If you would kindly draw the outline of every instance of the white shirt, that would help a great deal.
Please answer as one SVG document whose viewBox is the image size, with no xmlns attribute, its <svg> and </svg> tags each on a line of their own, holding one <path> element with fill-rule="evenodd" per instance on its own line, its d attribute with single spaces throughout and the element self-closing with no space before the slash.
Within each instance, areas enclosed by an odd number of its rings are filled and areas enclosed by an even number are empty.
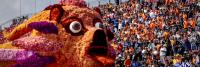
<svg viewBox="0 0 200 67">
<path fill-rule="evenodd" d="M 145 25 L 149 25 L 150 23 L 150 21 L 145 21 Z"/>
<path fill-rule="evenodd" d="M 146 54 L 147 52 L 144 48 L 142 51 L 142 54 Z"/>
<path fill-rule="evenodd" d="M 151 18 L 155 18 L 155 13 L 151 11 L 149 14 Z"/>
<path fill-rule="evenodd" d="M 148 10 L 144 9 L 144 13 L 147 13 L 147 11 Z"/>
<path fill-rule="evenodd" d="M 179 39 L 181 37 L 179 36 L 181 35 L 177 34 L 176 33 L 175 38 Z"/>
<path fill-rule="evenodd" d="M 140 36 L 140 35 L 136 34 L 138 39 L 142 38 Z"/>
<path fill-rule="evenodd" d="M 119 23 L 118 28 L 118 29 L 122 29 L 122 23 Z"/>
<path fill-rule="evenodd" d="M 200 60 L 199 56 L 196 56 L 196 61 L 197 63 L 200 62 L 200 61 L 199 58 Z"/>
<path fill-rule="evenodd" d="M 160 56 L 166 56 L 166 51 L 168 50 L 164 47 L 163 46 L 160 50 Z"/>
</svg>

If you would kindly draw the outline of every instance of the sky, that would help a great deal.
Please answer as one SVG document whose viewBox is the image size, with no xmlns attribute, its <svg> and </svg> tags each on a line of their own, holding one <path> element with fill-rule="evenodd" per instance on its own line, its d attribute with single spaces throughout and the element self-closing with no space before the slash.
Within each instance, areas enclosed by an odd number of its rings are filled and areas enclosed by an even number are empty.
<svg viewBox="0 0 200 67">
<path fill-rule="evenodd" d="M 30 14 L 36 13 L 42 10 L 49 5 L 53 4 L 58 3 L 58 0 L 20 0 L 22 1 L 18 0 L 1 0 L 0 5 L 0 25 L 4 24 L 10 20 L 17 17 L 25 15 Z M 98 4 L 98 2 L 99 0 L 84 0 L 92 7 L 93 6 L 97 6 Z M 100 0 L 102 2 L 99 3 L 104 4 L 109 2 L 109 0 L 108 0 Z M 112 3 L 114 3 L 114 0 L 111 0 Z"/>
</svg>

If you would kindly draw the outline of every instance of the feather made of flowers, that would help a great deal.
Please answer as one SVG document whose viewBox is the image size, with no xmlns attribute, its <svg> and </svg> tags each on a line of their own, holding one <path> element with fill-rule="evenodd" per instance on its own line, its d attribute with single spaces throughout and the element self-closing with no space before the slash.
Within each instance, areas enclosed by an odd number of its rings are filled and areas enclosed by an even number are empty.
<svg viewBox="0 0 200 67">
<path fill-rule="evenodd" d="M 87 7 L 86 2 L 83 0 L 59 0 L 61 4 L 68 5 L 72 5 L 82 7 Z"/>
<path fill-rule="evenodd" d="M 29 24 L 28 23 L 28 27 L 32 29 L 36 29 L 36 30 L 45 34 L 49 34 L 53 33 L 54 34 L 58 34 L 58 28 L 52 23 L 50 23 L 46 21 L 41 21 L 43 22 L 33 22 Z"/>
<path fill-rule="evenodd" d="M 55 62 L 55 58 L 50 56 L 40 56 L 36 54 L 32 56 L 27 59 L 21 60 L 19 60 L 15 63 L 17 64 L 13 64 L 9 67 L 45 67 L 47 63 L 48 64 Z"/>
</svg>

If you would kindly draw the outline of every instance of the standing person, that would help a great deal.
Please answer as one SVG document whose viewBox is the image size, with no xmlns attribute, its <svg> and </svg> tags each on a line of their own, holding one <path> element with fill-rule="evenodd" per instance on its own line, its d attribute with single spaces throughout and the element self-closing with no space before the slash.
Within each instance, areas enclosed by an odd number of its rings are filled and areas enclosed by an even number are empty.
<svg viewBox="0 0 200 67">
<path fill-rule="evenodd" d="M 119 54 L 116 58 L 116 67 L 124 67 L 123 64 L 124 66 L 123 62 L 124 64 L 124 58 L 122 54 Z"/>
<path fill-rule="evenodd" d="M 118 30 L 119 31 L 123 30 L 121 29 L 123 28 L 121 19 L 119 19 Z"/>
<path fill-rule="evenodd" d="M 145 28 L 144 24 L 140 23 L 138 25 L 138 30 L 143 30 Z"/>
<path fill-rule="evenodd" d="M 157 16 L 156 15 L 154 11 L 152 9 L 149 13 L 150 18 L 153 19 Z"/>
<path fill-rule="evenodd" d="M 153 30 L 157 27 L 156 26 L 155 21 L 152 21 L 150 24 L 150 29 Z"/>
<path fill-rule="evenodd" d="M 140 67 L 140 64 L 136 61 L 132 61 L 132 63 L 131 67 Z"/>
<path fill-rule="evenodd" d="M 189 40 L 188 39 L 187 37 L 184 41 L 185 41 L 184 44 L 184 48 L 189 51 L 191 50 L 191 44 Z"/>
<path fill-rule="evenodd" d="M 130 56 L 127 55 L 127 57 L 125 61 L 124 62 L 125 67 L 131 67 L 131 63 Z"/>
<path fill-rule="evenodd" d="M 161 17 L 159 15 L 157 19 L 159 23 L 158 24 L 159 29 L 162 30 L 164 29 L 164 24 L 165 26 L 164 21 L 165 20 Z"/>
<path fill-rule="evenodd" d="M 183 22 L 184 26 L 184 29 L 187 31 L 190 24 L 189 23 L 187 19 L 184 19 L 184 24 Z"/>
<path fill-rule="evenodd" d="M 165 30 L 167 31 L 164 31 L 163 36 L 166 41 L 170 36 L 170 35 L 169 31 Z"/>
<path fill-rule="evenodd" d="M 196 22 L 194 18 L 193 17 L 190 21 L 191 26 L 193 31 L 194 31 L 196 26 Z"/>
<path fill-rule="evenodd" d="M 115 33 L 119 32 L 116 30 L 118 30 L 118 26 L 119 24 L 117 19 L 115 17 L 113 20 Z"/>
<path fill-rule="evenodd" d="M 167 50 L 166 46 L 168 45 L 164 44 L 166 45 L 162 45 L 160 51 L 160 57 L 161 63 L 162 61 L 164 65 L 165 63 L 165 59 Z"/>
<path fill-rule="evenodd" d="M 181 63 L 181 67 L 191 67 L 191 66 L 189 62 L 190 61 L 188 61 L 184 58 L 182 62 Z"/>
<path fill-rule="evenodd" d="M 179 55 L 175 56 L 175 58 L 173 60 L 173 67 L 181 67 L 181 62 L 182 56 L 180 55 Z"/>
</svg>

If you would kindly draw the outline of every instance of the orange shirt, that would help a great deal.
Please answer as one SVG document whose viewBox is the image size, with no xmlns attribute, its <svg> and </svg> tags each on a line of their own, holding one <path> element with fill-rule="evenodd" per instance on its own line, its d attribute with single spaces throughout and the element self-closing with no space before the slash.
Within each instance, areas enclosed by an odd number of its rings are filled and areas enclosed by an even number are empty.
<svg viewBox="0 0 200 67">
<path fill-rule="evenodd" d="M 192 20 L 190 21 L 192 28 L 195 28 L 196 24 L 196 21 L 194 20 Z"/>
<path fill-rule="evenodd" d="M 177 8 L 175 10 L 177 16 L 179 14 L 179 10 Z"/>
<path fill-rule="evenodd" d="M 145 25 L 144 27 L 144 24 L 139 24 L 138 30 L 139 29 L 140 30 L 144 29 Z"/>
<path fill-rule="evenodd" d="M 148 33 L 148 30 L 146 29 L 143 30 L 145 35 L 146 34 Z"/>
<path fill-rule="evenodd" d="M 132 7 L 135 8 L 136 6 L 136 4 L 134 3 L 132 3 Z"/>
<path fill-rule="evenodd" d="M 161 44 L 157 44 L 156 47 L 157 50 L 160 50 L 161 46 Z"/>
<path fill-rule="evenodd" d="M 142 16 L 144 20 L 148 20 L 147 19 L 144 13 L 142 13 Z"/>
<path fill-rule="evenodd" d="M 165 0 L 165 4 L 168 4 L 168 0 Z"/>
<path fill-rule="evenodd" d="M 130 30 L 130 33 L 132 34 L 136 33 L 135 32 L 134 28 Z"/>
<path fill-rule="evenodd" d="M 162 20 L 159 24 L 159 27 L 161 30 L 164 29 L 164 24 Z"/>
<path fill-rule="evenodd" d="M 154 38 L 154 34 L 152 33 L 150 33 L 148 34 L 149 40 L 153 40 Z"/>
<path fill-rule="evenodd" d="M 161 17 L 157 17 L 157 19 L 160 23 L 162 20 L 162 18 Z"/>
<path fill-rule="evenodd" d="M 176 44 L 176 40 L 170 40 L 172 46 L 174 46 Z"/>
<path fill-rule="evenodd" d="M 150 28 L 153 29 L 155 29 L 156 26 L 155 23 L 151 22 L 150 24 Z"/>
<path fill-rule="evenodd" d="M 164 32 L 163 35 L 166 40 L 169 36 L 169 32 Z"/>
<path fill-rule="evenodd" d="M 187 21 L 184 21 L 184 28 L 188 28 L 189 24 Z"/>
<path fill-rule="evenodd" d="M 183 19 L 186 20 L 187 19 L 187 15 L 185 14 L 183 14 Z"/>
<path fill-rule="evenodd" d="M 148 57 L 146 62 L 147 64 L 151 64 L 153 61 L 153 59 L 149 57 Z"/>
<path fill-rule="evenodd" d="M 148 40 L 149 40 L 149 37 L 147 33 L 144 37 L 146 37 L 143 39 Z"/>
<path fill-rule="evenodd" d="M 145 39 L 144 35 L 146 34 L 142 33 L 140 34 L 141 38 L 139 39 L 144 40 Z"/>
<path fill-rule="evenodd" d="M 175 2 L 173 0 L 169 0 L 169 3 Z"/>
</svg>

